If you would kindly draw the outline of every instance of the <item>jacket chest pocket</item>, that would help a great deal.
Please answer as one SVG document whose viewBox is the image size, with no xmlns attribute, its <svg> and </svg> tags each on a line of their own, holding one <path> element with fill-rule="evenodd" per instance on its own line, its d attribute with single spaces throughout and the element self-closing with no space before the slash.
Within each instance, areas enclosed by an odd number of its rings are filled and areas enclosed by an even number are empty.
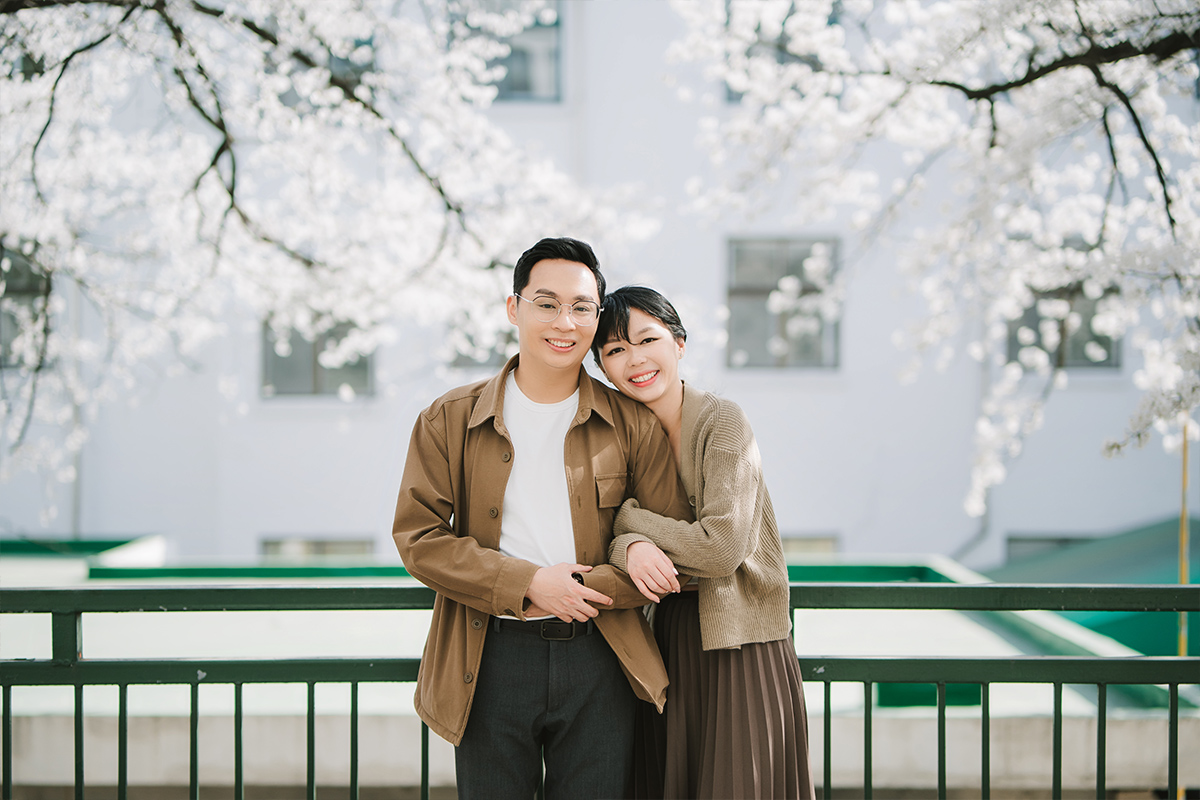
<svg viewBox="0 0 1200 800">
<path fill-rule="evenodd" d="M 614 508 L 620 506 L 626 497 L 626 493 L 628 482 L 628 473 L 623 472 L 619 473 L 598 474 L 595 479 L 597 495 L 597 504 L 599 508 Z"/>
</svg>

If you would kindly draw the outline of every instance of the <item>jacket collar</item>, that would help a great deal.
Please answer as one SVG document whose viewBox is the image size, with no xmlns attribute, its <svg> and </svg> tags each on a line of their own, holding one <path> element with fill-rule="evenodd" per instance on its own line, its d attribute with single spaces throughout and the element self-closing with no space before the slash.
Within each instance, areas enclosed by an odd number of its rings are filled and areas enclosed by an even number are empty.
<svg viewBox="0 0 1200 800">
<path fill-rule="evenodd" d="M 508 374 L 518 366 L 519 354 L 512 357 L 498 374 L 484 384 L 467 426 L 473 428 L 483 424 L 490 419 L 494 419 L 498 430 L 503 430 L 503 411 L 504 393 Z M 581 364 L 578 383 L 579 393 L 578 410 L 575 419 L 575 424 L 581 424 L 594 412 L 611 425 L 613 424 L 613 411 L 611 405 L 611 398 Z"/>
</svg>

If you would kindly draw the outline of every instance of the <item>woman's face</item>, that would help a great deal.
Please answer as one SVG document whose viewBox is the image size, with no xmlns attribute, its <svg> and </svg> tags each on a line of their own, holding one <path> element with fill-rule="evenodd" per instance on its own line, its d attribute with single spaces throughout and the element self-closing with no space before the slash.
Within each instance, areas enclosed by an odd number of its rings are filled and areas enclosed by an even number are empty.
<svg viewBox="0 0 1200 800">
<path fill-rule="evenodd" d="M 613 339 L 604 344 L 601 350 L 601 365 L 610 382 L 621 392 L 646 404 L 651 404 L 679 383 L 678 363 L 685 349 L 683 341 L 675 339 L 667 328 L 656 318 L 634 307 L 630 312 L 628 330 L 629 340 Z"/>
</svg>

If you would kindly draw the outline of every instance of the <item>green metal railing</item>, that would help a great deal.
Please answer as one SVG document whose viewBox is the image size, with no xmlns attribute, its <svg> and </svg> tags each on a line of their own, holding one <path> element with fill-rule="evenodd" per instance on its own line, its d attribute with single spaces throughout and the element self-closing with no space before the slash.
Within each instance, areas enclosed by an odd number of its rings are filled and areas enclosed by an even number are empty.
<svg viewBox="0 0 1200 800">
<path fill-rule="evenodd" d="M 74 694 L 75 797 L 84 798 L 84 686 L 118 686 L 118 798 L 127 797 L 128 721 L 127 689 L 130 685 L 177 684 L 190 686 L 190 797 L 198 798 L 199 684 L 232 684 L 234 692 L 234 798 L 243 798 L 242 687 L 247 684 L 294 683 L 307 684 L 307 797 L 316 798 L 315 685 L 336 682 L 350 685 L 350 797 L 358 798 L 358 696 L 361 682 L 414 682 L 420 660 L 413 658 L 333 658 L 248 660 L 180 659 L 95 659 L 83 657 L 82 622 L 83 614 L 220 611 L 416 610 L 432 608 L 433 591 L 419 586 L 304 586 L 0 589 L 0 613 L 51 614 L 51 659 L 0 661 L 0 688 L 3 694 L 2 799 L 12 800 L 13 686 L 73 686 Z M 1063 685 L 1095 684 L 1098 702 L 1096 797 L 1104 798 L 1108 687 L 1113 685 L 1166 686 L 1168 717 L 1168 796 L 1174 798 L 1178 791 L 1180 686 L 1200 682 L 1200 658 L 1162 657 L 1110 658 L 1080 655 L 985 658 L 857 658 L 814 656 L 800 659 L 805 682 L 824 684 L 823 796 L 832 797 L 831 690 L 834 682 L 858 683 L 864 687 L 863 794 L 872 797 L 872 688 L 879 683 L 935 684 L 937 689 L 938 796 L 947 795 L 946 734 L 947 685 L 972 683 L 981 687 L 982 743 L 981 797 L 990 797 L 990 686 L 994 683 L 1036 683 L 1054 686 L 1052 796 L 1062 796 Z M 1074 610 L 1200 612 L 1200 587 L 890 583 L 792 583 L 791 598 L 793 609 L 939 609 L 965 611 Z M 428 729 L 421 727 L 421 798 L 429 796 Z"/>
</svg>

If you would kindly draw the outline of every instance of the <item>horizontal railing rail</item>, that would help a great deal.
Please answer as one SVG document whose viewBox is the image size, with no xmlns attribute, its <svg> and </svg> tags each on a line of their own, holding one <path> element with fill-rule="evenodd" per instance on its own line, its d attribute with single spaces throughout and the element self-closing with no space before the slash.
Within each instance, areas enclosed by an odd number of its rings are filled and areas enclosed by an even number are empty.
<svg viewBox="0 0 1200 800">
<path fill-rule="evenodd" d="M 434 591 L 419 585 L 342 586 L 338 585 L 268 585 L 260 586 L 198 586 L 82 588 L 0 588 L 0 613 L 51 613 L 290 610 L 403 610 L 432 608 Z M 1099 585 L 1055 584 L 971 584 L 892 582 L 791 583 L 792 608 L 826 609 L 1071 610 L 1112 611 L 1200 611 L 1200 586 L 1121 584 Z"/>
<path fill-rule="evenodd" d="M 415 681 L 419 665 L 417 658 L 149 659 L 100 659 L 84 657 L 82 615 L 100 613 L 374 610 L 422 610 L 432 608 L 434 592 L 420 585 L 337 586 L 333 585 L 274 585 L 266 586 L 210 586 L 0 589 L 0 613 L 50 614 L 51 658 L 0 660 L 3 709 L 3 799 L 11 800 L 13 739 L 12 688 L 57 685 L 75 687 L 75 795 L 83 798 L 83 686 L 112 685 L 119 687 L 118 797 L 127 796 L 127 686 L 149 684 L 191 685 L 191 744 L 190 797 L 198 797 L 198 687 L 202 684 L 231 684 L 235 691 L 234 797 L 242 798 L 242 686 L 251 684 L 294 683 L 308 684 L 308 797 L 315 797 L 314 686 L 326 683 L 351 684 L 350 795 L 358 797 L 358 684 Z M 864 690 L 863 794 L 872 796 L 872 686 L 887 683 L 935 684 L 937 693 L 939 798 L 947 795 L 946 734 L 947 684 L 979 685 L 982 726 L 982 797 L 990 796 L 990 686 L 995 683 L 1051 684 L 1054 691 L 1052 795 L 1062 792 L 1062 686 L 1090 683 L 1097 691 L 1097 797 L 1105 797 L 1105 759 L 1108 686 L 1121 685 L 1166 686 L 1169 747 L 1167 790 L 1173 798 L 1178 788 L 1180 686 L 1200 682 L 1200 658 L 1095 655 L 972 657 L 854 657 L 807 655 L 800 659 L 804 680 L 824 684 L 822 787 L 826 798 L 832 796 L 831 686 L 841 682 L 861 684 Z M 943 584 L 885 583 L 792 583 L 790 600 L 794 609 L 940 609 L 972 612 L 1065 610 L 1200 612 L 1200 586 Z M 421 797 L 429 793 L 428 731 L 422 726 Z"/>
</svg>

